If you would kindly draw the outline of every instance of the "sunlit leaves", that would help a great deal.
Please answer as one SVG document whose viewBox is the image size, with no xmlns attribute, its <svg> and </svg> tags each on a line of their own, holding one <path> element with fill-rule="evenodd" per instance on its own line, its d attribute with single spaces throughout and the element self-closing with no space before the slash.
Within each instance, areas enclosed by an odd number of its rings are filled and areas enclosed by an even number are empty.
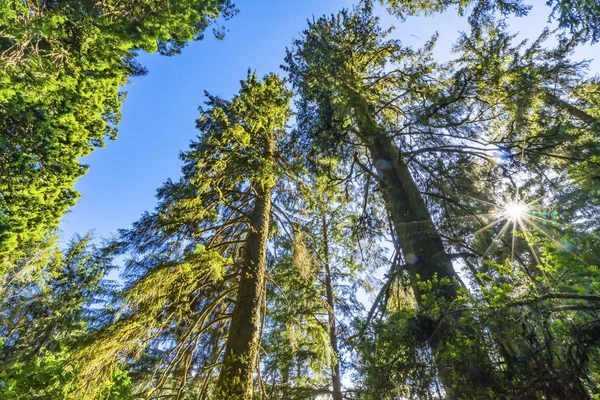
<svg viewBox="0 0 600 400">
<path fill-rule="evenodd" d="M 104 146 L 104 140 L 116 138 L 121 104 L 125 96 L 122 87 L 132 77 L 146 72 L 135 60 L 137 50 L 171 55 L 179 52 L 189 40 L 199 39 L 206 28 L 219 16 L 229 17 L 236 12 L 229 0 L 179 0 L 175 1 L 133 2 L 105 1 L 95 2 L 77 1 L 4 1 L 0 7 L 0 66 L 3 72 L 0 81 L 0 173 L 0 256 L 18 260 L 26 255 L 26 249 L 37 245 L 57 227 L 60 218 L 76 201 L 79 194 L 72 189 L 76 179 L 85 174 L 87 167 L 79 161 L 95 148 Z"/>
</svg>

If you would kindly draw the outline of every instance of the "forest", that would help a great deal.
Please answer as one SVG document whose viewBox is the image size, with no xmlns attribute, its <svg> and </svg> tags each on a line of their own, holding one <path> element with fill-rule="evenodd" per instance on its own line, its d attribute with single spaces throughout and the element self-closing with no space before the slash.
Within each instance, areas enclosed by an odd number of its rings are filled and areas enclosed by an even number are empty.
<svg viewBox="0 0 600 400">
<path fill-rule="evenodd" d="M 197 97 L 196 136 L 180 154 L 180 175 L 157 188 L 154 210 L 139 210 L 137 221 L 106 238 L 85 231 L 63 241 L 59 224 L 81 198 L 74 184 L 88 172 L 87 158 L 117 137 L 128 88 L 137 77 L 154 73 L 139 60 L 144 55 L 183 57 L 193 41 L 216 37 L 216 49 L 230 35 L 229 25 L 249 10 L 228 0 L 0 0 L 0 399 L 97 400 L 433 399 L 600 400 L 600 77 L 573 54 L 586 46 L 600 54 L 600 0 L 356 0 L 354 5 L 327 15 L 305 15 L 305 26 L 281 52 L 281 68 L 263 76 L 250 66 L 231 97 L 206 93 Z M 465 20 L 469 30 L 460 33 L 447 60 L 435 56 L 439 35 L 423 39 L 419 47 L 407 45 L 393 34 L 406 21 L 444 14 Z M 521 39 L 507 21 L 526 16 L 534 9 L 544 11 L 545 27 L 529 40 Z"/>
</svg>

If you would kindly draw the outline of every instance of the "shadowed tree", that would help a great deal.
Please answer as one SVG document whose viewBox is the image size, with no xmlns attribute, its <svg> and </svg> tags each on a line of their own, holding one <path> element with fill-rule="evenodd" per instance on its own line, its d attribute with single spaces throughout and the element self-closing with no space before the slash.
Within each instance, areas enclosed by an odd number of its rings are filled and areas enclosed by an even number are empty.
<svg viewBox="0 0 600 400">
<path fill-rule="evenodd" d="M 423 198 L 418 183 L 414 178 L 401 145 L 395 140 L 397 119 L 407 118 L 406 127 L 411 125 L 410 107 L 421 104 L 421 96 L 435 96 L 439 85 L 433 85 L 435 64 L 430 57 L 431 42 L 419 53 L 401 46 L 398 41 L 384 38 L 388 32 L 381 30 L 371 12 L 371 5 L 368 3 L 352 12 L 344 11 L 329 18 L 323 17 L 311 23 L 301 39 L 295 42 L 293 50 L 288 52 L 286 69 L 290 72 L 292 81 L 302 97 L 299 120 L 305 129 L 312 130 L 322 146 L 338 146 L 337 154 L 341 157 L 350 157 L 373 177 L 379 186 L 387 212 L 393 225 L 396 242 L 412 280 L 417 302 L 425 313 L 434 310 L 442 313 L 457 297 L 458 288 L 452 263 Z M 457 367 L 442 360 L 436 365 L 450 397 L 457 395 L 452 393 L 454 379 L 469 381 L 485 394 L 493 384 L 485 353 L 464 347 L 464 358 L 480 358 L 478 363 L 464 363 L 465 373 L 459 373 Z M 424 318 L 423 330 L 435 354 L 452 341 L 452 322 L 448 318 L 435 322 L 439 315 Z M 398 276 L 395 270 L 390 276 Z"/>
<path fill-rule="evenodd" d="M 464 35 L 457 46 L 458 58 L 453 64 L 452 78 L 436 81 L 444 90 L 429 93 L 423 108 L 413 109 L 416 123 L 403 134 L 413 149 L 403 152 L 424 178 L 419 182 L 439 232 L 462 265 L 462 278 L 470 290 L 462 292 L 471 306 L 457 308 L 451 313 L 469 313 L 475 317 L 460 321 L 464 328 L 471 324 L 475 331 L 485 332 L 486 351 L 495 366 L 496 385 L 490 398 L 591 398 L 597 374 L 589 358 L 576 356 L 582 347 L 589 346 L 592 360 L 597 358 L 596 343 L 585 335 L 575 334 L 580 326 L 584 332 L 596 329 L 593 322 L 597 311 L 593 286 L 585 279 L 576 279 L 577 271 L 587 271 L 579 277 L 593 275 L 595 261 L 588 258 L 597 241 L 593 233 L 598 209 L 594 191 L 581 190 L 580 183 L 590 184 L 594 177 L 589 168 L 598 151 L 596 79 L 585 78 L 585 64 L 568 59 L 574 43 L 562 42 L 555 48 L 543 48 L 547 32 L 531 44 L 514 42 L 501 26 L 487 25 L 471 36 Z M 428 367 L 433 361 L 415 337 L 414 313 L 409 306 L 391 306 L 389 320 L 373 326 L 374 340 L 363 349 L 368 388 L 376 395 L 382 387 L 391 394 L 417 397 L 442 396 L 425 383 L 435 380 Z M 574 278 L 562 291 L 587 293 L 582 298 L 561 292 L 559 301 L 553 297 L 562 273 Z M 506 208 L 511 202 L 530 203 L 517 223 Z M 460 390 L 463 398 L 480 398 L 468 386 Z M 573 238 L 568 251 L 558 238 Z M 406 380 L 411 379 L 411 385 L 394 384 Z M 566 318 L 559 313 L 573 312 Z M 576 252 L 575 243 L 582 243 Z"/>
</svg>

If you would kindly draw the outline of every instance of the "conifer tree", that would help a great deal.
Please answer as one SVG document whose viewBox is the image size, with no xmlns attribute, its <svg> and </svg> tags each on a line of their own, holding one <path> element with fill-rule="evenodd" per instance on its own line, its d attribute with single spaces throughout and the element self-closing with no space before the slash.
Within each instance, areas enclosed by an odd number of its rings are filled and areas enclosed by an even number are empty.
<svg viewBox="0 0 600 400">
<path fill-rule="evenodd" d="M 302 38 L 295 42 L 293 51 L 288 52 L 287 67 L 304 103 L 299 108 L 305 111 L 308 128 L 321 135 L 329 136 L 333 143 L 341 143 L 341 147 L 374 176 L 378 183 L 397 238 L 396 244 L 401 250 L 407 271 L 411 274 L 417 303 L 425 310 L 445 310 L 457 297 L 456 273 L 408 163 L 404 150 L 394 142 L 398 136 L 396 119 L 407 117 L 408 121 L 402 124 L 409 129 L 417 128 L 418 121 L 413 122 L 410 115 L 421 97 L 434 97 L 439 90 L 432 84 L 435 65 L 428 52 L 433 42 L 419 53 L 401 46 L 398 41 L 384 39 L 386 32 L 379 28 L 369 3 L 365 3 L 360 10 L 346 11 L 330 18 L 323 17 L 309 25 Z M 458 395 L 450 393 L 455 386 L 452 380 L 469 381 L 485 393 L 492 384 L 486 354 L 478 350 L 464 348 L 463 358 L 479 358 L 477 362 L 462 364 L 466 369 L 463 374 L 443 360 L 437 365 L 450 397 Z M 435 322 L 439 316 L 425 317 L 422 326 L 435 354 L 452 342 L 453 328 L 450 319 L 441 318 L 440 322 Z M 363 149 L 367 151 L 366 164 L 360 161 L 364 156 Z M 480 346 L 475 340 L 474 347 Z"/>
<path fill-rule="evenodd" d="M 571 281 L 572 286 L 554 298 L 559 274 L 569 274 L 595 266 L 585 255 L 596 239 L 585 232 L 597 210 L 592 193 L 578 190 L 571 171 L 580 171 L 597 152 L 597 126 L 593 118 L 597 109 L 593 102 L 576 96 L 578 86 L 593 88 L 595 79 L 584 79 L 585 63 L 576 63 L 568 59 L 573 43 L 563 42 L 556 49 L 542 47 L 547 32 L 530 45 L 512 43 L 512 37 L 497 26 L 489 25 L 469 37 L 463 36 L 457 47 L 459 54 L 451 84 L 436 96 L 429 96 L 431 104 L 416 113 L 422 133 L 452 138 L 451 142 L 436 141 L 414 151 L 419 167 L 428 175 L 421 189 L 426 195 L 440 233 L 469 273 L 466 284 L 473 289 L 467 294 L 469 306 L 455 312 L 470 313 L 476 318 L 462 320 L 460 324 L 475 324 L 477 331 L 490 333 L 484 339 L 486 352 L 496 365 L 494 398 L 535 398 L 540 395 L 550 398 L 590 398 L 596 373 L 588 359 L 567 355 L 581 346 L 589 346 L 596 358 L 595 342 L 565 332 L 559 312 L 572 312 L 570 329 L 594 329 L 589 322 L 595 314 L 594 289 L 587 283 Z M 374 328 L 376 341 L 364 349 L 364 366 L 369 372 L 367 385 L 377 391 L 384 387 L 391 393 L 403 393 L 401 386 L 392 383 L 418 374 L 427 382 L 429 358 L 414 350 L 420 346 L 414 339 L 414 327 L 410 322 L 411 312 L 399 308 L 388 321 Z M 574 255 L 574 239 L 568 252 L 557 237 L 587 237 Z M 408 393 L 418 396 L 435 396 L 436 388 L 414 384 Z M 526 212 L 515 221 L 504 208 L 513 203 L 520 204 Z M 464 398 L 478 398 L 476 393 L 465 391 Z M 563 260 L 575 257 L 564 264 L 555 262 L 557 256 Z M 587 294 L 582 297 L 572 294 L 575 289 Z M 554 308 L 555 303 L 563 301 L 568 304 Z M 547 297 L 552 304 L 542 305 Z M 411 362 L 398 362 L 403 357 Z M 395 354 L 389 350 L 399 346 Z M 569 224 L 563 215 L 570 215 Z M 434 160 L 428 153 L 437 154 Z"/>
<path fill-rule="evenodd" d="M 364 276 L 376 268 L 388 262 L 379 243 L 383 237 L 382 228 L 377 222 L 376 211 L 369 206 L 371 185 L 370 178 L 364 180 L 362 174 L 355 176 L 352 170 L 352 163 L 342 162 L 328 155 L 326 150 L 313 149 L 315 161 L 311 164 L 312 178 L 308 174 L 304 180 L 310 189 L 302 197 L 308 205 L 302 226 L 309 232 L 312 239 L 309 248 L 318 260 L 318 288 L 326 308 L 329 345 L 335 358 L 330 366 L 331 398 L 335 400 L 344 398 L 353 387 L 342 388 L 342 361 L 349 358 L 348 350 L 352 348 L 352 339 L 357 335 L 360 328 L 357 317 L 363 313 L 363 306 L 358 304 L 357 293 L 359 288 L 367 290 L 371 283 L 369 278 Z M 351 360 L 346 360 L 346 368 L 351 371 Z"/>
<path fill-rule="evenodd" d="M 0 275 L 31 248 L 43 242 L 46 236 L 52 234 L 62 216 L 79 196 L 73 189 L 74 181 L 88 170 L 78 159 L 104 144 L 104 140 L 116 138 L 121 104 L 125 96 L 123 87 L 131 77 L 146 73 L 144 68 L 136 62 L 136 52 L 141 51 L 170 55 L 178 53 L 190 39 L 201 39 L 203 31 L 220 15 L 229 17 L 235 11 L 228 0 L 191 0 L 139 2 L 135 1 L 83 1 L 7 0 L 0 5 L 0 177 Z"/>
<path fill-rule="evenodd" d="M 129 281 L 121 296 L 124 307 L 121 317 L 98 333 L 79 358 L 83 373 L 81 390 L 96 390 L 94 386 L 102 387 L 102 373 L 110 372 L 110 368 L 132 357 L 139 360 L 131 373 L 139 384 L 136 389 L 152 398 L 158 396 L 251 399 L 254 387 L 254 374 L 257 369 L 261 312 L 265 299 L 265 275 L 273 209 L 271 193 L 281 177 L 282 169 L 278 147 L 288 118 L 290 94 L 285 90 L 283 81 L 275 75 L 267 75 L 262 82 L 252 73 L 242 82 L 240 91 L 231 101 L 208 95 L 207 108 L 202 110 L 198 123 L 200 137 L 183 156 L 183 178 L 178 182 L 167 182 L 158 192 L 160 202 L 154 213 L 146 213 L 132 228 L 121 232 L 121 239 L 114 244 L 114 251 L 131 256 L 125 268 Z"/>
<path fill-rule="evenodd" d="M 306 234 L 297 231 L 291 238 L 284 231 L 276 240 L 268 272 L 267 293 L 264 327 L 261 346 L 264 353 L 261 357 L 259 389 L 257 394 L 275 398 L 301 399 L 310 398 L 329 392 L 329 383 L 328 368 L 333 362 L 334 357 L 330 349 L 328 333 L 325 317 L 327 313 L 326 304 L 321 296 L 317 272 L 318 261 L 309 249 Z"/>
<path fill-rule="evenodd" d="M 470 0 L 465 1 L 459 0 L 436 0 L 432 1 L 418 0 L 382 0 L 381 2 L 387 5 L 390 11 L 399 17 L 404 18 L 409 15 L 429 15 L 447 10 L 451 7 L 455 7 L 461 16 L 468 15 L 469 24 L 476 30 L 490 24 L 498 17 L 502 18 L 513 15 L 519 17 L 526 16 L 533 6 L 529 3 L 522 0 L 480 0 L 476 1 Z M 561 0 L 546 0 L 545 5 L 552 8 L 548 19 L 552 22 L 557 21 L 560 28 L 578 41 L 597 43 L 600 39 L 600 4 L 594 0 L 577 0 L 573 1 Z"/>
<path fill-rule="evenodd" d="M 28 258 L 28 264 L 23 264 L 21 271 L 3 276 L 2 297 L 0 307 L 0 397 L 8 399 L 36 398 L 45 399 L 67 399 L 69 386 L 77 372 L 71 358 L 78 348 L 79 342 L 104 319 L 109 316 L 104 303 L 112 288 L 104 278 L 112 267 L 107 255 L 91 243 L 91 234 L 72 240 L 65 251 L 58 250 L 54 244 Z M 130 399 L 130 381 L 125 371 L 117 370 L 111 378 L 111 385 L 98 397 L 104 399 Z"/>
<path fill-rule="evenodd" d="M 269 238 L 272 202 L 271 192 L 280 176 L 276 161 L 277 141 L 284 134 L 289 112 L 289 104 L 290 94 L 284 90 L 282 81 L 273 75 L 266 77 L 264 85 L 258 85 L 255 77 L 249 79 L 247 93 L 239 99 L 239 107 L 229 120 L 240 121 L 240 125 L 257 155 L 249 159 L 249 167 L 254 169 L 248 182 L 255 197 L 253 210 L 249 216 L 249 232 L 245 240 L 243 265 L 241 265 L 239 286 L 229 331 L 217 388 L 219 396 L 230 399 L 251 399 L 253 395 L 254 381 L 254 373 L 258 362 L 259 336 L 261 321 L 261 307 L 265 299 L 265 279 L 267 260 L 267 246 Z"/>
<path fill-rule="evenodd" d="M 349 367 L 346 341 L 357 331 L 356 318 L 363 310 L 356 297 L 358 289 L 364 287 L 364 281 L 360 275 L 368 265 L 386 261 L 378 252 L 378 230 L 371 227 L 372 231 L 365 230 L 366 220 L 371 220 L 366 209 L 355 209 L 356 205 L 352 200 L 356 196 L 363 197 L 361 183 L 348 168 L 350 163 L 340 163 L 329 155 L 327 149 L 320 149 L 304 136 L 304 132 L 294 129 L 289 133 L 285 147 L 287 170 L 286 184 L 277 190 L 278 203 L 285 212 L 289 232 L 280 232 L 274 255 L 267 303 L 263 367 L 262 374 L 267 396 L 287 398 L 311 398 L 322 395 L 343 398 L 342 377 L 342 363 Z"/>
</svg>

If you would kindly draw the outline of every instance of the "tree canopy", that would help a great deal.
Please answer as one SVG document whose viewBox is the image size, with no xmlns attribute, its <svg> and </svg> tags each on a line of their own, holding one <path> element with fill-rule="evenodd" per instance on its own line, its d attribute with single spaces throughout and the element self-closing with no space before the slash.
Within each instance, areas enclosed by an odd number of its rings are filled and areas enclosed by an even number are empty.
<svg viewBox="0 0 600 400">
<path fill-rule="evenodd" d="M 0 147 L 0 192 L 0 256 L 5 262 L 26 255 L 27 249 L 42 242 L 45 235 L 54 230 L 63 214 L 74 204 L 79 194 L 72 189 L 76 179 L 85 174 L 87 168 L 80 160 L 95 148 L 104 146 L 104 139 L 116 139 L 121 105 L 125 97 L 124 87 L 130 78 L 147 72 L 136 61 L 136 53 L 141 51 L 172 55 L 180 52 L 188 41 L 201 39 L 203 33 L 219 16 L 230 17 L 236 11 L 228 0 L 168 1 L 123 2 L 119 1 L 19 1 L 9 0 L 0 5 Z M 224 33 L 222 29 L 214 29 L 219 38 Z"/>
</svg>

